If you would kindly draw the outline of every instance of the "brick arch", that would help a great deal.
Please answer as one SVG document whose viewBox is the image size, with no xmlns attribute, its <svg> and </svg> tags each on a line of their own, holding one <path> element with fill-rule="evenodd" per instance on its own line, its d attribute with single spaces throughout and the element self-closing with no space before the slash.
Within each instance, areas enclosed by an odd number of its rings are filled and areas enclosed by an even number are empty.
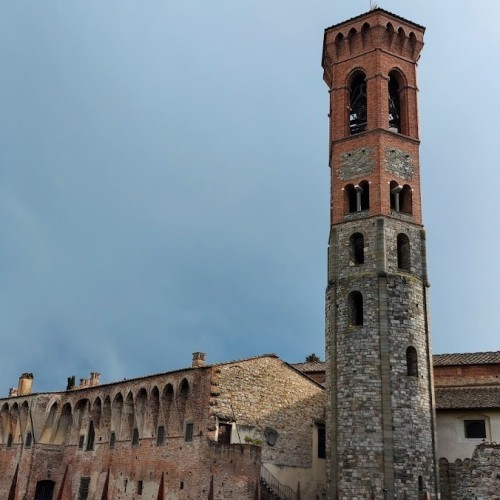
<svg viewBox="0 0 500 500">
<path fill-rule="evenodd" d="M 0 444 L 6 444 L 9 431 L 9 423 L 10 419 L 9 414 L 9 406 L 7 402 L 5 402 L 0 410 Z"/>
<path fill-rule="evenodd" d="M 137 393 L 135 399 L 135 416 L 140 437 L 142 438 L 144 436 L 144 432 L 147 426 L 148 400 L 148 396 L 146 388 L 141 387 Z"/>
<path fill-rule="evenodd" d="M 29 425 L 29 404 L 27 400 L 25 400 L 21 403 L 20 408 L 19 414 L 20 426 L 20 432 L 23 439 L 24 440 L 28 427 L 31 428 Z"/>
<path fill-rule="evenodd" d="M 55 432 L 54 437 L 52 441 L 56 444 L 61 444 L 65 443 L 69 439 L 71 431 L 73 420 L 73 414 L 71 405 L 68 401 L 62 407 Z"/>
<path fill-rule="evenodd" d="M 102 411 L 101 424 L 101 434 L 105 434 L 108 438 L 111 430 L 111 400 L 109 395 L 106 395 L 104 399 Z"/>
<path fill-rule="evenodd" d="M 371 46 L 372 42 L 371 41 L 371 30 L 370 32 L 371 27 L 369 23 L 367 22 L 366 22 L 362 25 L 361 30 L 361 35 L 363 49 L 368 47 Z"/>
<path fill-rule="evenodd" d="M 121 434 L 122 439 L 131 439 L 133 435 L 133 431 L 136 426 L 135 409 L 135 403 L 133 394 L 130 389 L 124 402 L 122 419 Z"/>
<path fill-rule="evenodd" d="M 186 415 L 186 411 L 188 408 L 188 402 L 190 399 L 190 386 L 189 381 L 185 378 L 183 378 L 179 385 L 177 396 L 177 409 L 179 420 L 180 427 L 183 429 L 185 421 Z"/>
<path fill-rule="evenodd" d="M 152 428 L 155 433 L 158 426 L 159 421 L 160 401 L 160 395 L 158 387 L 154 386 L 151 391 L 150 398 L 151 418 L 151 422 Z"/>
<path fill-rule="evenodd" d="M 102 400 L 100 396 L 97 396 L 94 400 L 91 405 L 91 418 L 93 422 L 95 427 L 98 428 L 100 427 L 102 414 Z"/>
<path fill-rule="evenodd" d="M 171 433 L 171 427 L 175 426 L 176 421 L 177 419 L 172 418 L 174 413 L 176 414 L 174 401 L 175 399 L 175 395 L 172 383 L 167 383 L 162 392 L 161 403 L 162 408 L 163 412 L 164 423 L 167 429 L 167 433 Z"/>
<path fill-rule="evenodd" d="M 111 405 L 111 421 L 110 426 L 111 432 L 114 432 L 117 438 L 120 438 L 121 424 L 122 417 L 124 404 L 124 400 L 123 396 L 121 392 L 117 392 L 114 396 Z"/>
<path fill-rule="evenodd" d="M 56 421 L 59 408 L 59 401 L 53 401 L 51 405 L 47 404 L 46 411 L 48 415 L 45 421 L 43 429 L 39 441 L 42 443 L 48 443 L 52 442 L 52 438 L 55 428 Z"/>
</svg>

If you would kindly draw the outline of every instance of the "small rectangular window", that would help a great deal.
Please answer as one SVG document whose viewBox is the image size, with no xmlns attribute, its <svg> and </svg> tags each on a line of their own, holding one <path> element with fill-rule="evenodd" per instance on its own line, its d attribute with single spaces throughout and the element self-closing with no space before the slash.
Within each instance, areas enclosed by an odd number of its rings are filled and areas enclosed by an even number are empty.
<svg viewBox="0 0 500 500">
<path fill-rule="evenodd" d="M 85 440 L 85 435 L 80 435 L 79 438 L 79 442 L 78 447 L 79 449 L 83 449 Z"/>
<path fill-rule="evenodd" d="M 30 432 L 28 432 L 26 436 L 25 445 L 26 448 L 30 448 L 32 444 L 32 433 Z"/>
<path fill-rule="evenodd" d="M 88 498 L 89 493 L 90 477 L 81 477 L 80 484 L 78 500 L 87 500 Z"/>
<path fill-rule="evenodd" d="M 180 490 L 183 490 L 184 488 L 184 481 L 180 481 Z"/>
<path fill-rule="evenodd" d="M 485 420 L 464 420 L 464 424 L 465 436 L 466 438 L 475 439 L 482 439 L 486 438 L 486 429 Z"/>
<path fill-rule="evenodd" d="M 193 440 L 193 423 L 188 423 L 187 425 L 186 423 L 185 440 L 187 442 L 189 442 Z"/>
<path fill-rule="evenodd" d="M 137 484 L 137 493 L 138 495 L 142 495 L 143 491 L 143 482 L 141 479 Z"/>
<path fill-rule="evenodd" d="M 138 447 L 139 445 L 139 433 L 137 428 L 136 427 L 133 431 L 132 442 L 132 446 L 134 447 Z"/>
<path fill-rule="evenodd" d="M 12 447 L 13 441 L 13 437 L 12 433 L 9 433 L 8 436 L 7 442 L 7 446 L 8 448 Z"/>
<path fill-rule="evenodd" d="M 230 444 L 231 442 L 231 437 L 232 425 L 228 423 L 219 423 L 218 432 L 218 443 L 223 444 Z"/>
<path fill-rule="evenodd" d="M 110 436 L 109 447 L 114 449 L 116 440 L 116 436 L 115 432 L 111 432 Z"/>
<path fill-rule="evenodd" d="M 156 442 L 157 446 L 160 446 L 164 444 L 165 434 L 165 427 L 163 426 L 159 426 L 157 430 L 157 438 Z"/>
<path fill-rule="evenodd" d="M 322 459 L 326 458 L 326 433 L 325 426 L 321 425 L 319 426 L 318 427 L 318 448 L 317 457 Z"/>
</svg>

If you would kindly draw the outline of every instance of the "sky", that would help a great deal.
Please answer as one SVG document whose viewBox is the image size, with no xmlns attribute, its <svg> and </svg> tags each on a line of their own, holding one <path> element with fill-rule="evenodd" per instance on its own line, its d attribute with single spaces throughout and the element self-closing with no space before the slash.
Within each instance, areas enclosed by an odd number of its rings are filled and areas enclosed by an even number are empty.
<svg viewBox="0 0 500 500">
<path fill-rule="evenodd" d="M 369 10 L 369 0 L 251 0 L 103 0 L 0 0 L 0 395 L 6 395 L 23 371 L 35 373 L 35 391 L 64 390 L 67 376 L 88 377 L 90 371 L 100 371 L 103 383 L 191 366 L 191 353 L 205 351 L 209 364 L 273 352 L 288 362 L 300 362 L 312 352 L 324 359 L 324 294 L 326 283 L 326 251 L 329 228 L 328 90 L 322 79 L 321 57 L 324 28 Z M 500 182 L 500 101 L 498 97 L 500 34 L 497 22 L 500 6 L 496 0 L 456 1 L 380 0 L 378 6 L 427 27 L 419 67 L 419 88 L 423 214 L 427 233 L 433 348 L 435 353 L 500 350 L 499 336 L 493 313 L 498 306 L 500 238 L 498 231 L 496 183 Z"/>
</svg>

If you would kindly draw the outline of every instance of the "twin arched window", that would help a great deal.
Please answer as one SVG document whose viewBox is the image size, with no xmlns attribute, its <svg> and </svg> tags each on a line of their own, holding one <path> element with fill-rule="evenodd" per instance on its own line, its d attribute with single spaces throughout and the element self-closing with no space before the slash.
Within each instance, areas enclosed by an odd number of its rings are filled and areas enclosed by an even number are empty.
<svg viewBox="0 0 500 500">
<path fill-rule="evenodd" d="M 411 187 L 407 184 L 401 186 L 395 181 L 390 181 L 390 203 L 391 209 L 397 212 L 405 213 L 411 215 L 413 210 L 412 209 L 412 191 Z"/>
<path fill-rule="evenodd" d="M 366 76 L 362 71 L 358 71 L 352 76 L 349 88 L 349 131 L 351 135 L 363 132 L 367 129 L 368 112 Z M 388 126 L 389 130 L 399 133 L 407 133 L 402 115 L 405 109 L 402 102 L 403 96 L 401 92 L 403 85 L 403 77 L 398 71 L 394 70 L 389 73 L 388 84 Z"/>
<path fill-rule="evenodd" d="M 370 208 L 370 204 L 369 185 L 368 181 L 364 180 L 357 184 L 349 184 L 344 188 L 345 204 L 345 213 L 352 213 L 360 211 L 367 210 Z"/>
</svg>

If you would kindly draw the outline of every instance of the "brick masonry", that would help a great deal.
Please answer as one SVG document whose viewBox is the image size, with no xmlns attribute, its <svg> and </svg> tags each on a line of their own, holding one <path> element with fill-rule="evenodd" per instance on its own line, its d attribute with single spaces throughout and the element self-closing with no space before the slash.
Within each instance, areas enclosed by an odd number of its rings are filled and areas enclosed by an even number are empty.
<svg viewBox="0 0 500 500">
<path fill-rule="evenodd" d="M 254 499 L 262 462 L 311 471 L 313 458 L 313 423 L 324 418 L 324 388 L 272 354 L 259 357 L 221 365 L 203 366 L 121 382 L 54 393 L 26 395 L 0 400 L 0 498 L 8 498 L 18 466 L 17 489 L 20 497 L 33 498 L 38 481 L 55 481 L 54 495 L 61 494 L 63 499 L 77 499 L 82 478 L 90 478 L 89 498 L 101 498 L 107 481 L 108 499 L 157 499 L 162 479 L 166 499 L 206 499 L 213 480 L 214 499 Z M 221 421 L 231 422 L 258 441 L 218 444 L 218 425 Z M 274 428 L 280 434 L 274 446 L 266 444 L 265 430 Z M 313 496 L 325 486 L 315 482 L 303 485 Z M 159 427 L 164 427 L 164 440 L 158 441 Z M 91 426 L 95 433 L 94 443 L 90 445 Z M 188 426 L 192 426 L 192 438 L 188 438 Z M 32 434 L 32 443 L 27 445 L 28 433 Z M 139 438 L 134 442 L 135 432 Z"/>
</svg>

